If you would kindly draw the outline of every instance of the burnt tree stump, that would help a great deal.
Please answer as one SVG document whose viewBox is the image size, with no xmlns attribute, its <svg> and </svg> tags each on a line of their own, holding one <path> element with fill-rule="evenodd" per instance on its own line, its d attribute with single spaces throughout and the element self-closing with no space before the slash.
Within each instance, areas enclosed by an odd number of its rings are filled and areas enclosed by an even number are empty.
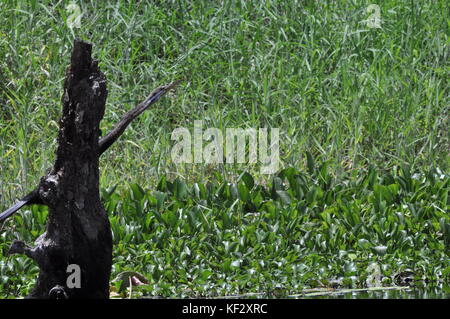
<svg viewBox="0 0 450 319">
<path fill-rule="evenodd" d="M 112 235 L 108 216 L 101 202 L 99 192 L 99 157 L 123 132 L 130 122 L 177 84 L 177 82 L 158 88 L 143 102 L 127 113 L 111 132 L 99 140 L 100 131 L 99 126 L 104 114 L 107 95 L 106 78 L 99 68 L 97 62 L 91 58 L 92 45 L 75 39 L 69 68 L 66 74 L 62 99 L 63 110 L 60 125 L 55 163 L 46 176 L 42 177 L 37 188 L 12 207 L 0 215 L 0 220 L 6 219 L 23 206 L 36 203 L 48 206 L 49 213 L 45 232 L 36 241 L 33 248 L 20 241 L 13 242 L 9 254 L 21 253 L 31 258 L 38 264 L 40 271 L 35 288 L 28 298 L 109 298 L 109 284 L 112 262 Z M 67 284 L 69 274 L 68 269 L 69 265 L 78 265 L 81 274 L 79 287 L 72 287 Z"/>
</svg>

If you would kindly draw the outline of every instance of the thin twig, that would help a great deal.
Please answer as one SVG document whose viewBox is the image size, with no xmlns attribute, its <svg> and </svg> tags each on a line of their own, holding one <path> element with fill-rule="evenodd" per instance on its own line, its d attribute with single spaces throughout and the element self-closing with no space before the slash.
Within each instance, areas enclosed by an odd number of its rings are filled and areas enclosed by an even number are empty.
<svg viewBox="0 0 450 319">
<path fill-rule="evenodd" d="M 128 126 L 132 121 L 146 110 L 153 104 L 157 101 L 169 91 L 181 82 L 181 80 L 178 80 L 167 85 L 161 86 L 156 89 L 141 103 L 133 109 L 127 112 L 122 118 L 115 126 L 107 135 L 100 139 L 99 144 L 99 154 L 101 154 L 109 148 L 122 134 Z"/>
</svg>

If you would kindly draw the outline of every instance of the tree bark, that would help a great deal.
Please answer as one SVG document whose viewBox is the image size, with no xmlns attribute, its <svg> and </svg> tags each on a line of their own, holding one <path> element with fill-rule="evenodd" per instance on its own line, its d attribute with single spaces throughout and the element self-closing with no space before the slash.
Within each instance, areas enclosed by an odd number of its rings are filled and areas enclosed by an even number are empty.
<svg viewBox="0 0 450 319">
<path fill-rule="evenodd" d="M 47 175 L 41 178 L 38 187 L 0 215 L 0 221 L 5 220 L 24 206 L 34 204 L 47 205 L 49 213 L 45 232 L 35 241 L 36 247 L 31 247 L 20 241 L 14 241 L 10 249 L 9 254 L 23 254 L 31 258 L 38 264 L 40 271 L 36 285 L 29 298 L 109 298 L 109 281 L 112 263 L 112 234 L 107 214 L 100 200 L 99 189 L 99 156 L 111 146 L 121 135 L 132 121 L 146 110 L 180 82 L 180 80 L 157 88 L 144 101 L 128 112 L 122 118 L 107 135 L 99 139 L 100 131 L 99 124 L 103 117 L 107 95 L 106 78 L 98 67 L 98 63 L 91 58 L 92 45 L 75 39 L 71 59 L 71 64 L 67 71 L 62 99 L 63 111 L 61 119 L 55 163 Z M 80 284 L 70 281 L 73 269 L 80 269 Z"/>
<path fill-rule="evenodd" d="M 49 173 L 41 179 L 38 189 L 40 199 L 49 209 L 48 220 L 45 233 L 37 239 L 35 248 L 30 248 L 19 242 L 14 242 L 9 253 L 23 253 L 35 260 L 40 269 L 37 285 L 29 297 L 42 298 L 62 297 L 67 298 L 109 298 L 109 282 L 112 260 L 112 234 L 107 214 L 100 200 L 99 189 L 99 124 L 104 114 L 107 95 L 106 79 L 103 73 L 99 70 L 97 62 L 91 58 L 92 45 L 75 39 L 70 65 L 66 75 L 62 100 L 63 110 L 60 126 L 55 164 Z M 78 265 L 81 272 L 81 287 L 68 287 L 68 266 L 73 264 Z"/>
</svg>

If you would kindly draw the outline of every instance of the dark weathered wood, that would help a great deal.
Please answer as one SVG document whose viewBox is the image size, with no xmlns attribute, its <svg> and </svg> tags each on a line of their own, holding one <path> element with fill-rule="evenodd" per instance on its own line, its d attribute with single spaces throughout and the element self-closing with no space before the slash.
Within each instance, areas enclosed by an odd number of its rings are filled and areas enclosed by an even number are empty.
<svg viewBox="0 0 450 319">
<path fill-rule="evenodd" d="M 62 101 L 63 113 L 61 118 L 55 164 L 49 174 L 41 179 L 38 189 L 39 199 L 50 208 L 45 233 L 36 240 L 36 246 L 32 248 L 19 241 L 14 241 L 9 253 L 22 253 L 35 260 L 39 267 L 40 271 L 36 286 L 29 297 L 42 298 L 50 298 L 55 289 L 60 292 L 56 295 L 72 298 L 109 298 L 109 281 L 112 259 L 112 237 L 108 217 L 101 203 L 99 193 L 99 124 L 104 114 L 107 95 L 106 79 L 91 56 L 92 45 L 76 39 L 73 48 L 70 67 L 67 71 Z M 66 285 L 68 276 L 67 267 L 73 263 L 81 268 L 81 288 L 70 288 Z"/>
<path fill-rule="evenodd" d="M 181 81 L 176 81 L 167 85 L 161 86 L 156 89 L 142 102 L 133 109 L 126 113 L 122 118 L 109 133 L 99 140 L 99 151 L 100 155 L 104 153 L 122 134 L 131 122 L 156 102 L 169 91 L 178 85 Z M 35 204 L 44 204 L 39 196 L 38 187 L 25 196 L 10 208 L 0 214 L 0 222 L 6 219 L 25 206 Z"/>
<path fill-rule="evenodd" d="M 27 205 L 38 204 L 43 204 L 39 197 L 38 188 L 35 188 L 34 190 L 21 199 L 18 202 L 8 209 L 0 214 L 0 221 L 5 220 L 23 207 Z"/>
<path fill-rule="evenodd" d="M 160 87 L 153 91 L 146 99 L 133 109 L 126 113 L 122 118 L 115 126 L 112 130 L 99 141 L 99 145 L 100 153 L 101 154 L 109 148 L 122 134 L 131 122 L 146 110 L 154 103 L 167 93 L 169 91 L 178 85 L 181 81 L 177 81 Z"/>
<path fill-rule="evenodd" d="M 49 209 L 46 232 L 37 239 L 33 248 L 20 241 L 14 241 L 10 249 L 9 254 L 23 254 L 31 258 L 38 264 L 40 271 L 35 288 L 29 297 L 34 298 L 109 298 L 109 282 L 112 259 L 112 236 L 108 216 L 100 200 L 99 189 L 99 156 L 115 142 L 131 122 L 179 82 L 157 88 L 147 99 L 125 115 L 121 121 L 106 136 L 99 140 L 100 131 L 99 124 L 103 117 L 107 95 L 106 79 L 103 73 L 99 70 L 97 62 L 91 58 L 92 45 L 79 40 L 75 40 L 71 58 L 71 64 L 67 71 L 62 99 L 63 111 L 61 119 L 55 163 L 49 173 L 42 178 L 37 188 L 12 207 L 0 215 L 0 220 L 7 218 L 23 206 L 31 204 L 45 204 Z M 70 287 L 67 283 L 68 275 L 68 266 L 76 264 L 81 270 L 81 287 Z"/>
</svg>

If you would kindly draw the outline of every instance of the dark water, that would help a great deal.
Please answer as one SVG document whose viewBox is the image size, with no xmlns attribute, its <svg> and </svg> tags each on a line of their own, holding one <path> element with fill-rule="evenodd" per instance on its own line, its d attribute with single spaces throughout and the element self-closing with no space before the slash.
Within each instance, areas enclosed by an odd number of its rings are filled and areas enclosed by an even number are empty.
<svg viewBox="0 0 450 319">
<path fill-rule="evenodd" d="M 448 286 L 446 287 L 415 288 L 410 288 L 402 290 L 389 290 L 354 292 L 342 293 L 338 293 L 338 292 L 328 295 L 309 297 L 306 298 L 323 299 L 450 299 L 450 287 Z"/>
</svg>

